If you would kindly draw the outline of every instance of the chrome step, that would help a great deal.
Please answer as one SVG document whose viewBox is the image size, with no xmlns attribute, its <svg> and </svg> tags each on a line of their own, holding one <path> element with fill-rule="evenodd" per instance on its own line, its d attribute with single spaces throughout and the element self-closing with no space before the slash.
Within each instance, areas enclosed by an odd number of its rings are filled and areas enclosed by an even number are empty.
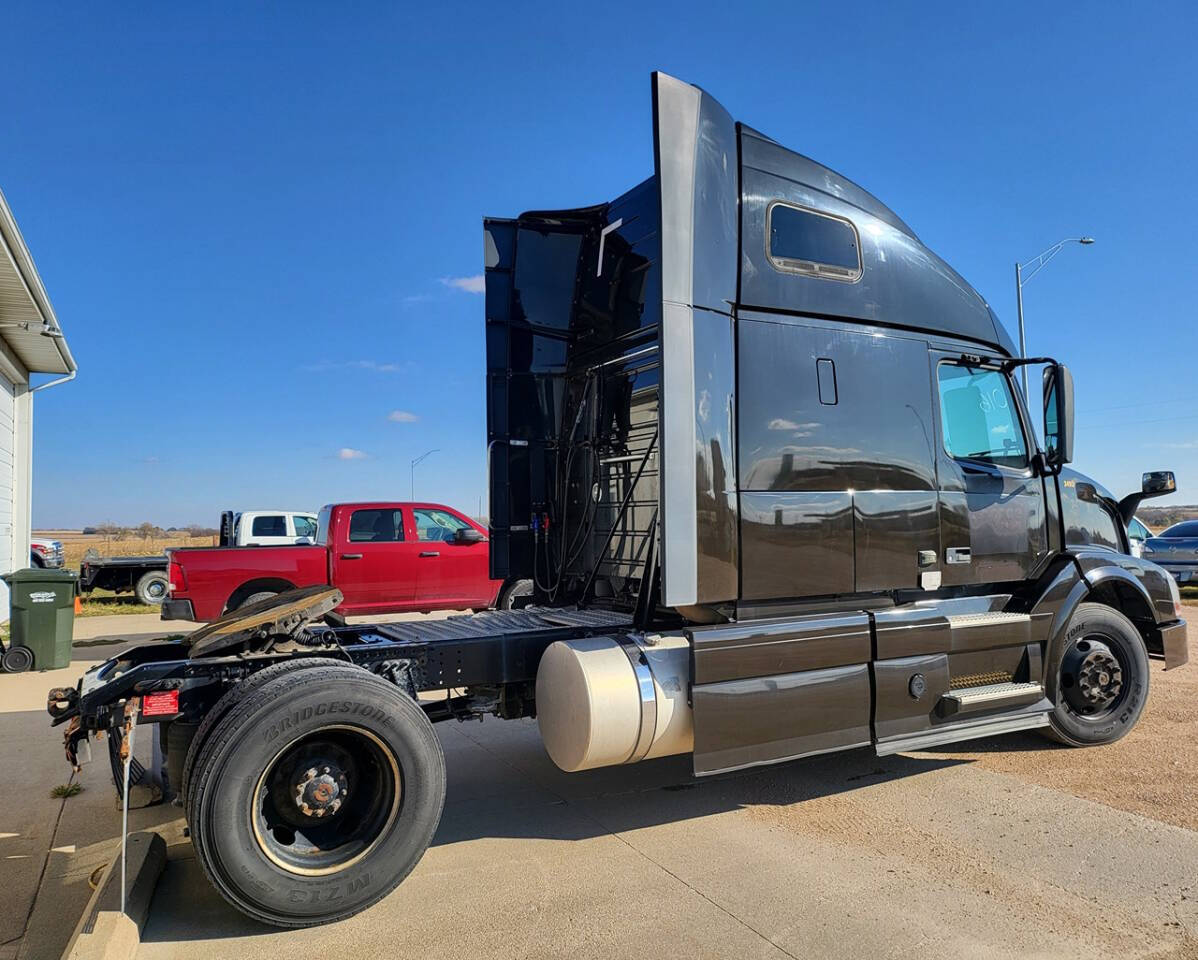
<svg viewBox="0 0 1198 960">
<path fill-rule="evenodd" d="M 1029 614 L 995 611 L 951 615 L 946 616 L 951 632 L 952 652 L 961 652 L 1027 644 L 1031 638 L 1031 618 Z"/>
<path fill-rule="evenodd" d="M 1032 617 L 1028 614 L 997 611 L 967 614 L 950 615 L 946 618 L 951 628 L 956 629 L 964 629 L 977 627 L 994 626 L 1002 624 L 1030 623 Z"/>
<path fill-rule="evenodd" d="M 1048 726 L 1049 720 L 1047 711 L 1033 711 L 1013 716 L 982 717 L 961 720 L 927 731 L 906 735 L 876 744 L 876 752 L 879 757 L 902 752 L 927 749 L 945 744 Z"/>
<path fill-rule="evenodd" d="M 1034 703 L 1044 697 L 1043 684 L 1036 682 L 1020 683 L 1008 682 L 981 686 L 953 689 L 942 695 L 937 705 L 938 711 L 942 716 L 972 713 L 996 708 L 1011 707 Z"/>
</svg>

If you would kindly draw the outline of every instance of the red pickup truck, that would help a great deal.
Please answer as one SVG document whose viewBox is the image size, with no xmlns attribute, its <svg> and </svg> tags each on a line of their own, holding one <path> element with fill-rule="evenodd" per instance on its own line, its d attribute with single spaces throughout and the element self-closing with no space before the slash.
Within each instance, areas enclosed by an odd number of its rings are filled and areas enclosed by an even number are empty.
<svg viewBox="0 0 1198 960">
<path fill-rule="evenodd" d="M 532 593 L 530 580 L 506 582 L 490 579 L 487 531 L 474 521 L 448 506 L 430 503 L 368 502 L 325 506 L 319 512 L 316 544 L 169 549 L 169 596 L 162 606 L 162 618 L 209 621 L 241 606 L 293 588 L 323 584 L 339 588 L 344 596 L 338 612 L 348 615 L 407 611 L 460 610 L 518 606 Z"/>
</svg>

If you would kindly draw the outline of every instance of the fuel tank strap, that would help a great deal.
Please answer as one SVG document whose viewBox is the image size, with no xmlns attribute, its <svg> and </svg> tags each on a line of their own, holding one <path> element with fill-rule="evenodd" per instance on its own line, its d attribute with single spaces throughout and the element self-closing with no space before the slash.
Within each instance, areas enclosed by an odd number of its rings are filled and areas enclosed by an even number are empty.
<svg viewBox="0 0 1198 960">
<path fill-rule="evenodd" d="M 637 681 L 641 709 L 639 734 L 635 745 L 625 763 L 635 763 L 645 758 L 653 743 L 657 724 L 657 701 L 653 675 L 648 663 L 640 647 L 630 635 L 616 635 L 615 638 L 629 659 Z"/>
</svg>

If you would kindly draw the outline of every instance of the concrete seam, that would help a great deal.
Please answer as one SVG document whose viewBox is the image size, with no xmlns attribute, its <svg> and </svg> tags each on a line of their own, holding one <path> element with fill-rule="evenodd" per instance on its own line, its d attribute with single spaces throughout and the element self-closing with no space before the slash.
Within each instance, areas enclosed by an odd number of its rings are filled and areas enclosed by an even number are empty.
<svg viewBox="0 0 1198 960">
<path fill-rule="evenodd" d="M 3 945 L 23 940 L 28 931 L 28 926 L 34 910 L 41 893 L 51 853 L 56 844 L 57 834 L 68 797 L 62 797 L 60 807 L 50 837 L 50 846 L 46 852 L 35 889 L 34 896 L 25 917 L 20 934 L 11 940 L 5 941 Z M 73 770 L 68 781 L 68 786 L 74 782 L 75 774 Z"/>
<path fill-rule="evenodd" d="M 800 960 L 796 956 L 679 876 L 641 850 L 619 833 L 612 830 L 600 820 L 573 804 L 566 798 L 544 786 L 547 793 L 557 797 L 561 803 L 572 808 L 578 815 L 596 824 L 607 834 L 618 840 L 646 860 L 733 920 L 792 960 Z M 527 774 L 529 772 L 497 755 L 484 744 L 462 731 L 458 731 L 470 741 L 510 769 Z"/>
</svg>

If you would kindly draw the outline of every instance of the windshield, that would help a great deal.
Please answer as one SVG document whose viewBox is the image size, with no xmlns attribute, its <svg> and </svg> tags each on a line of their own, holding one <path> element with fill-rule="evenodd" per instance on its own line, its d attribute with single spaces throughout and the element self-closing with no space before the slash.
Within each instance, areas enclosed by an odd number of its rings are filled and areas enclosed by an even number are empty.
<svg viewBox="0 0 1198 960">
<path fill-rule="evenodd" d="M 1171 526 L 1160 534 L 1161 537 L 1172 538 L 1198 538 L 1198 520 L 1191 520 L 1178 523 Z"/>
</svg>

